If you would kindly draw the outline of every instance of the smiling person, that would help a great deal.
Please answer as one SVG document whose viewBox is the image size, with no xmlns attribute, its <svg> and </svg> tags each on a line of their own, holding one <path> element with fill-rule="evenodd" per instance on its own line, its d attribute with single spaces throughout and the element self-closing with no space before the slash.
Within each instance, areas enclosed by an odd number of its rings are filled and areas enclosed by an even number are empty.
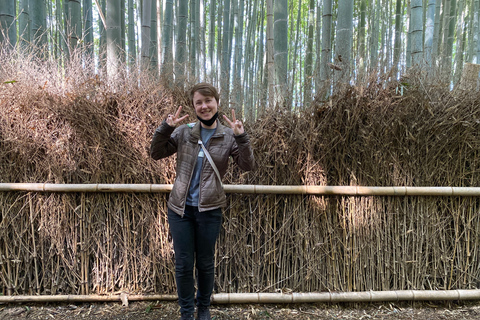
<svg viewBox="0 0 480 320">
<path fill-rule="evenodd" d="M 254 159 L 248 136 L 241 121 L 236 119 L 234 109 L 231 113 L 231 119 L 223 117 L 228 126 L 222 125 L 218 119 L 219 96 L 215 87 L 206 83 L 198 83 L 190 90 L 190 101 L 199 121 L 195 123 L 181 124 L 187 119 L 188 115 L 181 116 L 182 107 L 180 106 L 175 114 L 170 114 L 155 131 L 151 144 L 151 157 L 157 160 L 177 153 L 176 178 L 168 202 L 168 219 L 175 252 L 175 272 L 179 305 L 182 319 L 193 319 L 195 307 L 195 288 L 194 267 L 197 272 L 197 285 L 196 302 L 199 320 L 211 319 L 209 308 L 214 282 L 214 260 L 215 244 L 220 231 L 222 220 L 222 209 L 226 204 L 226 198 L 221 180 L 226 172 L 230 156 L 241 169 L 248 171 L 253 169 Z"/>
</svg>

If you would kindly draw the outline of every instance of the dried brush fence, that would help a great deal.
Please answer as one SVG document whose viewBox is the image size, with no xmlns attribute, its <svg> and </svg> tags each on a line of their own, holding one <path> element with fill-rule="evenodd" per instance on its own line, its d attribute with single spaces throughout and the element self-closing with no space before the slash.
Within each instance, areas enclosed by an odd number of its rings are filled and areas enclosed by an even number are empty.
<svg viewBox="0 0 480 320">
<path fill-rule="evenodd" d="M 457 196 L 384 196 L 256 194 L 235 194 L 230 194 L 216 256 L 216 292 L 287 292 L 450 289 L 478 288 L 480 280 L 480 198 Z M 476 92 L 460 93 L 422 82 L 414 76 L 407 82 L 370 82 L 344 90 L 329 101 L 317 101 L 312 108 L 294 113 L 276 110 L 246 123 L 255 151 L 257 170 L 243 174 L 232 166 L 225 180 L 226 184 L 348 186 L 442 186 L 463 187 L 480 186 L 480 94 Z M 0 183 L 43 182 L 69 184 L 172 184 L 174 177 L 174 158 L 153 162 L 147 152 L 153 131 L 167 113 L 186 103 L 184 93 L 173 94 L 147 77 L 125 76 L 115 85 L 69 66 L 61 78 L 55 64 L 37 64 L 24 58 L 20 69 L 14 57 L 0 59 Z M 173 255 L 166 217 L 166 193 L 0 192 L 0 293 L 5 295 L 100 294 L 124 291 L 134 294 L 171 294 L 175 292 Z"/>
</svg>

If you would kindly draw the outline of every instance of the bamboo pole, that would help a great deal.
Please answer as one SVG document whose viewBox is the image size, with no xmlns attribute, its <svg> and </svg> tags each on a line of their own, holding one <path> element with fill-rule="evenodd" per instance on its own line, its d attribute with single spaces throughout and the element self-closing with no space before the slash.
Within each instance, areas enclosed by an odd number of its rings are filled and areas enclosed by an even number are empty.
<svg viewBox="0 0 480 320">
<path fill-rule="evenodd" d="M 0 303 L 20 303 L 33 302 L 37 303 L 54 302 L 111 302 L 122 301 L 122 297 L 121 293 L 120 295 L 39 295 L 29 296 L 25 295 L 11 296 L 0 296 Z M 177 300 L 177 295 L 128 295 L 128 301 L 149 301 L 153 300 L 166 301 L 173 301 Z"/>
<path fill-rule="evenodd" d="M 253 194 L 297 194 L 320 195 L 359 196 L 470 196 L 475 197 L 480 196 L 480 187 L 427 187 L 391 186 L 387 187 L 369 186 L 329 186 L 295 185 L 284 186 L 270 185 L 224 185 L 225 192 L 230 193 Z M 63 184 L 41 183 L 0 183 L 0 192 L 17 191 L 42 192 L 82 192 L 111 193 L 115 192 L 156 193 L 166 193 L 172 190 L 173 185 L 169 184 Z"/>
<path fill-rule="evenodd" d="M 480 300 L 480 289 L 474 289 L 470 290 L 408 290 L 386 291 L 341 292 L 297 293 L 221 293 L 212 295 L 212 304 L 247 304 L 258 303 L 265 304 L 272 303 L 276 304 L 299 303 L 329 303 L 352 302 L 380 302 L 403 301 L 453 301 Z M 173 301 L 177 300 L 177 295 L 130 295 L 123 293 L 119 295 L 48 295 L 28 296 L 24 295 L 12 296 L 0 296 L 0 303 L 19 303 L 34 302 L 38 303 L 53 302 L 109 302 L 142 301 Z"/>
</svg>

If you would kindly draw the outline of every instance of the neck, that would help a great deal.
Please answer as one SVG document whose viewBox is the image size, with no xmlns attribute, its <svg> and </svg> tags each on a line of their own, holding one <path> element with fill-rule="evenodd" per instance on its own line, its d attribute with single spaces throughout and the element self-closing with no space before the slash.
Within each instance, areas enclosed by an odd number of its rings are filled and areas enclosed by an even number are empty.
<svg viewBox="0 0 480 320">
<path fill-rule="evenodd" d="M 216 121 L 218 117 L 218 112 L 216 112 L 214 116 L 210 119 L 208 120 L 204 120 L 202 119 L 197 115 L 198 120 L 200 120 L 202 127 L 208 129 L 213 129 L 217 127 L 217 121 Z"/>
<path fill-rule="evenodd" d="M 212 125 L 208 126 L 202 122 L 201 123 L 202 128 L 209 129 L 215 129 L 217 126 L 217 121 L 215 121 Z"/>
</svg>

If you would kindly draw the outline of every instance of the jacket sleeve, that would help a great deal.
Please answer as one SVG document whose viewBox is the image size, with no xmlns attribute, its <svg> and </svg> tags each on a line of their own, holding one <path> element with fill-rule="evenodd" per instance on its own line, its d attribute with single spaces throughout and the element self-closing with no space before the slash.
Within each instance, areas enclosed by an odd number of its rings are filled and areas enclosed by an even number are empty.
<svg viewBox="0 0 480 320">
<path fill-rule="evenodd" d="M 242 170 L 246 171 L 250 171 L 254 169 L 254 157 L 252 149 L 250 143 L 249 137 L 247 133 L 245 133 L 238 135 L 234 135 L 235 142 L 231 154 L 235 162 Z"/>
<path fill-rule="evenodd" d="M 169 156 L 177 152 L 177 134 L 174 133 L 175 128 L 168 125 L 165 120 L 161 124 L 156 130 L 153 137 L 151 142 L 150 153 L 151 157 L 155 160 L 158 160 Z"/>
</svg>

